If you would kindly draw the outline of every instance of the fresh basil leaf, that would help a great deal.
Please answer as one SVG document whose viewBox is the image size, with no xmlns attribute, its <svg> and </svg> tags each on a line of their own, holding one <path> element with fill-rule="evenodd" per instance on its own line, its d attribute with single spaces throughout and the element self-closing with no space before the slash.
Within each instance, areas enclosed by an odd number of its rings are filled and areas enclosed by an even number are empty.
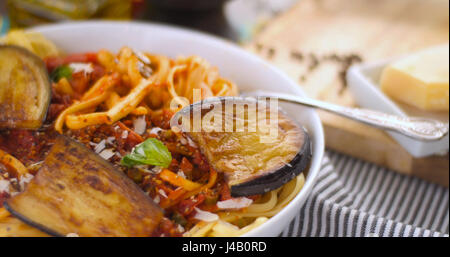
<svg viewBox="0 0 450 257">
<path fill-rule="evenodd" d="M 154 138 L 150 138 L 138 145 L 133 149 L 131 153 L 123 157 L 121 161 L 121 164 L 128 167 L 132 167 L 138 165 L 151 165 L 158 166 L 166 168 L 171 164 L 172 158 L 171 154 L 166 146 L 160 141 Z"/>
<path fill-rule="evenodd" d="M 54 69 L 50 75 L 51 80 L 56 83 L 57 82 L 64 77 L 65 78 L 70 79 L 72 75 L 72 70 L 69 66 L 63 65 L 62 65 Z"/>
</svg>

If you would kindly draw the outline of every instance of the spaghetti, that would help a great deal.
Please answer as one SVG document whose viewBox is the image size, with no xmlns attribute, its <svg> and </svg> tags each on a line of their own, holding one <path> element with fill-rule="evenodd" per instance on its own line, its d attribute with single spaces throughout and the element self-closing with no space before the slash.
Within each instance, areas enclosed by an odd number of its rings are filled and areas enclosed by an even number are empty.
<svg viewBox="0 0 450 257">
<path fill-rule="evenodd" d="M 279 189 L 260 195 L 249 197 L 250 205 L 244 208 L 219 209 L 217 203 L 221 201 L 233 200 L 222 174 L 217 173 L 205 160 L 198 147 L 181 133 L 171 130 L 169 123 L 170 119 L 177 110 L 187 103 L 179 99 L 187 99 L 189 103 L 210 97 L 225 96 L 237 96 L 238 87 L 230 81 L 221 77 L 217 69 L 198 56 L 171 58 L 155 54 L 140 52 L 125 46 L 116 54 L 104 49 L 94 53 L 72 55 L 61 57 L 60 52 L 52 43 L 39 35 L 20 32 L 13 32 L 1 41 L 6 43 L 22 45 L 44 58 L 50 74 L 62 66 L 71 67 L 72 75 L 53 82 L 53 96 L 46 124 L 47 128 L 45 135 L 30 132 L 25 136 L 26 140 L 34 140 L 42 142 L 39 149 L 31 147 L 30 151 L 44 152 L 52 142 L 55 133 L 62 133 L 78 140 L 120 168 L 165 210 L 165 217 L 156 235 L 165 236 L 240 236 L 257 227 L 279 212 L 296 196 L 303 186 L 305 179 L 302 174 Z M 120 158 L 132 150 L 134 146 L 149 138 L 157 138 L 165 144 L 173 156 L 172 162 L 168 168 L 160 170 L 156 167 L 146 167 L 128 168 L 120 165 Z M 4 134 L 0 136 L 0 155 L 0 172 L 5 167 L 11 167 L 0 174 L 0 181 L 7 180 L 29 173 L 26 166 L 43 160 L 41 155 L 33 156 L 21 154 L 13 147 L 7 147 L 8 139 Z M 41 236 L 45 234 L 24 224 L 12 217 L 4 208 L 0 208 L 0 236 Z M 196 216 L 195 208 L 217 215 L 217 219 L 205 221 Z M 8 193 L 0 196 L 0 203 L 12 194 Z M 194 90 L 200 93 L 200 99 L 195 99 Z M 173 108 L 172 100 L 176 100 L 177 108 Z"/>
</svg>

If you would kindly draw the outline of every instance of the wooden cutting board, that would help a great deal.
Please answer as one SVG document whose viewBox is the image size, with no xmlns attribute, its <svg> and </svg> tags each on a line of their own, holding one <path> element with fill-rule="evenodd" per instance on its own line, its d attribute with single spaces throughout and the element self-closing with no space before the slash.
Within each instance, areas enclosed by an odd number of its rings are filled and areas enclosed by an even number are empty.
<svg viewBox="0 0 450 257">
<path fill-rule="evenodd" d="M 444 0 L 301 0 L 292 9 L 269 22 L 246 48 L 265 58 L 283 70 L 299 84 L 309 96 L 322 100 L 348 106 L 355 106 L 355 102 L 345 83 L 345 73 L 349 66 L 362 61 L 369 62 L 402 55 L 434 45 L 449 42 L 449 2 Z M 420 158 L 414 158 L 385 132 L 328 113 L 320 112 L 325 130 L 327 148 L 375 163 L 404 174 L 412 175 L 449 187 L 449 155 Z"/>
</svg>

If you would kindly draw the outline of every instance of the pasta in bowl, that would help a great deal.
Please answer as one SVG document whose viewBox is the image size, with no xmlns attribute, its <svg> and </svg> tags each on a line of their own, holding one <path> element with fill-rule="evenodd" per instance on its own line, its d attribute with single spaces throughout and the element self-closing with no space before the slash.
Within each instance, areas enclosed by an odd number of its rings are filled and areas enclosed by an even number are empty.
<svg viewBox="0 0 450 257">
<path fill-rule="evenodd" d="M 37 141 L 35 155 L 25 154 L 17 147 L 12 147 L 12 136 L 2 136 L 1 147 L 4 152 L 23 165 L 28 172 L 17 178 L 19 183 L 26 177 L 36 176 L 22 195 L 28 195 L 27 191 L 40 190 L 34 181 L 60 181 L 40 174 L 47 174 L 41 170 L 52 170 L 47 161 L 58 144 L 65 144 L 69 149 L 78 147 L 60 138 L 60 134 L 81 143 L 99 156 L 108 161 L 101 170 L 109 170 L 109 163 L 120 170 L 151 199 L 152 203 L 138 203 L 126 210 L 119 208 L 114 211 L 133 211 L 141 206 L 145 206 L 154 211 L 155 220 L 158 216 L 158 207 L 164 211 L 159 223 L 151 233 L 137 229 L 131 234 L 108 234 L 104 235 L 159 236 L 206 236 L 277 235 L 292 217 L 306 198 L 317 172 L 323 152 L 323 137 L 320 123 L 314 113 L 305 109 L 298 117 L 312 135 L 313 152 L 308 171 L 280 187 L 261 195 L 251 195 L 243 197 L 233 197 L 222 173 L 215 170 L 196 143 L 187 136 L 172 130 L 169 121 L 175 111 L 172 107 L 173 100 L 182 97 L 191 103 L 195 101 L 217 96 L 236 96 L 246 86 L 267 84 L 264 80 L 283 82 L 286 78 L 262 64 L 256 58 L 247 56 L 228 44 L 202 35 L 164 27 L 125 23 L 98 23 L 59 25 L 36 29 L 57 46 L 57 51 L 68 53 L 63 56 L 48 56 L 43 58 L 52 80 L 52 99 L 44 126 L 37 132 L 23 131 L 15 132 L 24 142 Z M 36 231 L 21 224 L 17 234 L 34 231 L 38 236 L 42 231 L 59 236 L 78 232 L 81 236 L 92 235 L 82 230 L 59 230 L 60 224 L 36 219 L 44 215 L 26 212 L 22 207 L 30 200 L 26 196 L 19 200 L 4 200 L 8 211 L 0 209 L 1 216 L 10 223 L 0 221 L 0 227 L 18 223 L 14 216 L 28 224 L 37 223 L 48 229 Z M 258 78 L 254 75 L 246 77 L 237 65 L 255 62 L 248 70 L 264 67 L 268 74 Z M 73 44 L 74 38 L 81 35 L 89 37 L 100 32 L 104 35 L 85 45 Z M 87 175 L 74 175 L 70 181 L 84 181 L 92 187 L 92 182 Z M 107 188 L 121 199 L 127 199 L 127 190 Z M 22 192 L 11 183 L 10 196 Z M 98 198 L 96 204 L 110 205 L 109 199 Z M 152 40 L 138 37 L 140 35 L 159 36 Z M 288 114 L 293 111 L 293 106 L 282 106 Z M 143 158 L 148 151 L 159 158 Z M 86 153 L 86 163 L 96 158 Z M 119 35 L 127 40 L 113 40 Z M 83 183 L 75 190 L 84 190 Z M 176 57 L 183 53 L 189 57 Z M 196 41 L 204 41 L 205 46 Z M 239 62 L 240 57 L 247 62 Z"/>
</svg>

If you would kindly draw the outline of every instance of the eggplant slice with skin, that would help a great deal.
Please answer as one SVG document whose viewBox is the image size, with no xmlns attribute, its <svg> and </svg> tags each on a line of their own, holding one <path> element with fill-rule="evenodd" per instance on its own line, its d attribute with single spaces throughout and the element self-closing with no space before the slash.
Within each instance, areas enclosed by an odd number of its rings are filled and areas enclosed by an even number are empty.
<svg viewBox="0 0 450 257">
<path fill-rule="evenodd" d="M 55 236 L 63 236 L 73 233 L 83 237 L 103 236 L 132 237 L 151 236 L 154 230 L 158 226 L 163 214 L 161 209 L 132 181 L 108 162 L 81 144 L 65 136 L 59 136 L 36 176 L 27 186 L 25 191 L 7 200 L 4 205 L 11 214 L 26 223 L 42 231 Z"/>
<path fill-rule="evenodd" d="M 21 47 L 5 45 L 0 45 L 0 129 L 5 128 L 34 129 L 40 128 L 45 120 L 51 97 L 51 83 L 44 63 L 40 58 L 29 51 Z"/>
<path fill-rule="evenodd" d="M 189 130 L 183 123 L 182 129 L 199 147 L 209 163 L 216 171 L 224 173 L 227 182 L 230 188 L 232 197 L 247 196 L 261 194 L 274 190 L 282 186 L 297 176 L 308 168 L 311 158 L 311 143 L 309 135 L 304 128 L 299 126 L 284 113 L 277 108 L 271 110 L 267 105 L 259 103 L 253 106 L 251 100 L 248 105 L 237 97 L 230 100 L 242 105 L 243 103 L 247 106 L 239 112 L 235 104 L 231 117 L 226 111 L 226 101 L 230 99 L 226 97 L 221 100 L 222 107 L 214 103 L 213 107 L 201 107 L 202 126 L 200 132 L 194 132 L 194 106 L 190 112 L 190 126 Z M 203 122 L 206 115 L 218 117 L 222 117 L 222 124 L 213 125 L 215 117 L 211 119 L 212 123 Z M 276 134 L 269 134 L 269 126 L 262 130 L 260 124 L 276 124 L 271 127 Z M 233 131 L 225 130 L 225 124 L 232 121 Z M 238 120 L 245 128 L 239 132 L 237 128 Z M 210 104 L 214 100 L 205 100 Z M 256 114 L 249 114 L 252 109 Z M 174 118 L 183 117 L 186 113 Z M 217 132 L 216 127 L 223 129 Z M 267 115 L 260 115 L 265 111 Z M 244 114 L 239 114 L 243 110 Z"/>
</svg>

